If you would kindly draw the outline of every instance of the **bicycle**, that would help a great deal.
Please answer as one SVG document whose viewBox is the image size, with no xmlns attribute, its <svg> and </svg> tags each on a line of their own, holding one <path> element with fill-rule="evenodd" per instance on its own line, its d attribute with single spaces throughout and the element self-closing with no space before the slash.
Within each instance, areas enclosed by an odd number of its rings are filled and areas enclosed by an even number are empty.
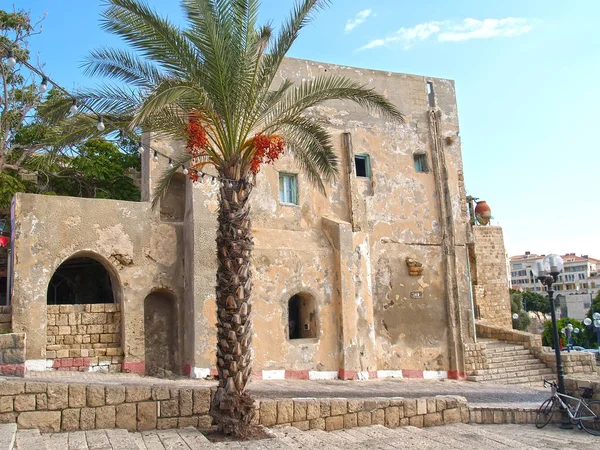
<svg viewBox="0 0 600 450">
<path fill-rule="evenodd" d="M 552 390 L 552 396 L 543 402 L 537 411 L 535 423 L 537 428 L 543 428 L 550 422 L 555 412 L 561 408 L 566 411 L 572 423 L 591 434 L 600 436 L 600 401 L 591 401 L 587 402 L 586 399 L 591 399 L 593 395 L 593 389 L 589 387 L 580 388 L 583 392 L 580 398 L 575 397 L 564 394 L 558 392 L 558 386 L 556 382 L 550 381 L 544 379 L 544 387 L 550 386 Z"/>
</svg>

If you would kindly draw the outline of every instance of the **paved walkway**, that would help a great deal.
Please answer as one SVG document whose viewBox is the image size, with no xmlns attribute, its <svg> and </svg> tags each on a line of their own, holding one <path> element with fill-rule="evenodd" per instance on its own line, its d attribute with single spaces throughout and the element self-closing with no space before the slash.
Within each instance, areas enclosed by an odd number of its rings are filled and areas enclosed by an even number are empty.
<svg viewBox="0 0 600 450">
<path fill-rule="evenodd" d="M 599 449 L 600 438 L 578 430 L 562 430 L 554 426 L 549 426 L 540 431 L 532 425 L 477 425 L 455 424 L 437 427 L 423 428 L 406 427 L 391 429 L 380 426 L 365 427 L 329 432 L 314 430 L 303 432 L 293 428 L 282 428 L 273 430 L 274 438 L 254 441 L 211 443 L 193 427 L 176 430 L 160 430 L 138 433 L 129 433 L 124 430 L 98 430 L 42 435 L 36 430 L 18 430 L 16 437 L 16 450 L 209 450 L 226 449 L 269 450 L 300 449 L 313 450 L 337 449 L 350 450 L 384 450 L 407 449 L 432 450 L 443 449 L 474 449 L 478 450 L 505 449 Z"/>
<path fill-rule="evenodd" d="M 252 380 L 249 385 L 249 390 L 257 398 L 311 398 L 344 397 L 348 398 L 389 397 L 393 396 L 411 398 L 439 395 L 458 395 L 466 397 L 469 405 L 475 406 L 480 405 L 503 406 L 507 405 L 527 407 L 537 406 L 550 395 L 549 390 L 541 387 L 487 384 L 453 380 L 395 379 L 377 379 L 361 381 L 323 380 L 318 381 L 300 380 Z M 216 386 L 216 381 L 200 380 L 191 380 L 187 378 L 172 380 L 147 377 L 131 374 L 110 374 L 67 372 L 40 372 L 30 376 L 38 381 L 115 384 L 171 384 L 179 386 Z"/>
</svg>

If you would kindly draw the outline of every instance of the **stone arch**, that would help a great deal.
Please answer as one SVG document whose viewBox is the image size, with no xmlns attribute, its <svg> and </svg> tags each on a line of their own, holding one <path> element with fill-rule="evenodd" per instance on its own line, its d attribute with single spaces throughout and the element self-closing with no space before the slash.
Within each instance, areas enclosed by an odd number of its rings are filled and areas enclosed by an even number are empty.
<svg viewBox="0 0 600 450">
<path fill-rule="evenodd" d="M 155 289 L 146 296 L 144 300 L 145 369 L 147 375 L 165 377 L 177 372 L 178 362 L 178 317 L 177 298 L 174 293 L 166 289 Z"/>
<path fill-rule="evenodd" d="M 286 315 L 287 331 L 286 333 L 289 340 L 302 339 L 317 339 L 319 335 L 319 326 L 317 302 L 315 296 L 310 292 L 304 290 L 296 292 L 294 295 L 287 297 L 287 307 L 285 310 Z"/>
<path fill-rule="evenodd" d="M 56 268 L 48 283 L 46 299 L 47 304 L 76 304 L 121 303 L 122 293 L 122 287 L 118 273 L 112 264 L 105 257 L 90 251 L 83 251 L 75 253 L 62 261 Z"/>
</svg>

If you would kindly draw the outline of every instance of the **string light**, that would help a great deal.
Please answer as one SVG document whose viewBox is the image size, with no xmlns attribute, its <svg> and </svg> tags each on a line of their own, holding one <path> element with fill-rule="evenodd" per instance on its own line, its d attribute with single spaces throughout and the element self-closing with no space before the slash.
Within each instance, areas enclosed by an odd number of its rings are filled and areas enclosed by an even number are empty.
<svg viewBox="0 0 600 450">
<path fill-rule="evenodd" d="M 7 64 L 9 68 L 14 68 L 17 63 L 17 61 L 15 57 L 12 49 L 8 50 L 8 55 Z"/>
<path fill-rule="evenodd" d="M 79 106 L 82 106 L 98 117 L 97 130 L 103 132 L 106 128 L 103 117 L 89 105 L 79 100 L 63 87 L 52 80 L 39 70 L 26 61 L 20 61 L 28 69 L 42 77 L 42 81 L 39 87 L 39 93 L 46 93 L 49 83 L 64 94 L 72 98 L 72 104 L 68 111 L 72 114 L 76 114 L 79 110 Z M 149 145 L 145 145 L 139 142 L 138 152 L 141 156 L 147 147 L 150 151 L 154 151 L 154 161 L 158 161 L 160 156 L 168 158 L 170 167 L 174 167 L 173 165 L 172 158 L 154 149 Z M 218 178 L 223 183 L 229 182 L 230 187 L 235 180 L 231 180 L 208 174 L 196 169 L 190 169 L 200 176 L 199 181 L 204 180 L 206 176 L 210 177 L 213 185 Z M 4 47 L 7 52 L 7 62 L 8 67 L 13 68 L 17 63 L 13 50 L 6 45 L 0 42 L 0 47 Z M 132 132 L 121 130 L 122 134 L 128 133 L 132 138 L 136 137 Z M 191 171 L 182 165 L 184 175 L 187 175 Z M 111 121 L 107 121 L 108 124 L 114 125 Z"/>
<path fill-rule="evenodd" d="M 46 76 L 43 76 L 42 81 L 39 87 L 39 93 L 45 93 L 48 89 L 48 80 Z"/>
</svg>

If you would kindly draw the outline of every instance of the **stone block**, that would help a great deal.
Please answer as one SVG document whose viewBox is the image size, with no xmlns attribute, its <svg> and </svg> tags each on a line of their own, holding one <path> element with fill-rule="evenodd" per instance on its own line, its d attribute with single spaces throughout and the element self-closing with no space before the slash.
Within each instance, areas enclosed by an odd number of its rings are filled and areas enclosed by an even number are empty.
<svg viewBox="0 0 600 450">
<path fill-rule="evenodd" d="M 307 406 L 306 412 L 306 416 L 307 420 L 312 420 L 320 418 L 320 403 L 318 400 L 314 399 L 308 399 L 310 400 L 306 400 Z"/>
<path fill-rule="evenodd" d="M 117 405 L 125 402 L 125 386 L 106 386 L 105 391 L 106 389 L 106 405 Z"/>
<path fill-rule="evenodd" d="M 445 410 L 446 408 L 446 401 L 444 398 L 440 397 L 436 397 L 436 412 L 441 412 Z"/>
<path fill-rule="evenodd" d="M 47 406 L 49 410 L 60 410 L 68 408 L 68 384 L 49 383 L 47 386 L 47 390 L 48 402 Z"/>
<path fill-rule="evenodd" d="M 95 418 L 96 416 L 96 412 L 95 408 L 82 408 L 80 416 L 80 426 L 81 430 L 91 430 L 96 428 Z"/>
<path fill-rule="evenodd" d="M 87 402 L 86 390 L 86 386 L 81 384 L 70 384 L 69 387 L 69 408 L 81 408 L 86 406 Z"/>
<path fill-rule="evenodd" d="M 121 403 L 116 406 L 116 420 L 115 422 L 116 428 L 122 429 L 126 429 L 131 432 L 136 431 L 137 427 L 137 421 L 136 419 L 137 409 L 135 404 L 131 404 Z M 107 391 L 108 394 L 108 388 Z"/>
<path fill-rule="evenodd" d="M 72 431 L 79 430 L 80 426 L 80 415 L 81 409 L 66 409 L 62 411 L 62 423 L 61 427 L 62 431 Z"/>
<path fill-rule="evenodd" d="M 17 381 L 0 380 L 0 396 L 13 395 L 21 394 L 25 392 L 25 382 Z"/>
<path fill-rule="evenodd" d="M 170 399 L 170 394 L 169 389 L 168 387 L 160 386 L 155 386 L 153 387 L 152 388 L 152 394 L 151 396 L 152 400 L 166 400 Z M 196 395 L 196 389 L 193 394 Z"/>
<path fill-rule="evenodd" d="M 211 393 L 209 389 L 193 389 L 193 414 L 206 414 L 209 412 L 211 399 Z"/>
<path fill-rule="evenodd" d="M 0 398 L 0 413 L 6 413 L 13 412 L 13 397 L 11 396 L 3 396 L 1 397 Z"/>
<path fill-rule="evenodd" d="M 428 398 L 426 399 L 427 405 L 427 413 L 433 413 L 437 412 L 437 409 L 436 398 Z"/>
<path fill-rule="evenodd" d="M 47 383 L 39 382 L 26 382 L 25 388 L 25 392 L 28 393 L 46 393 L 47 389 Z"/>
<path fill-rule="evenodd" d="M 190 417 L 180 417 L 177 422 L 177 427 L 179 428 L 192 427 L 196 428 L 198 423 L 198 417 L 192 416 L 188 416 Z"/>
<path fill-rule="evenodd" d="M 389 428 L 398 428 L 400 419 L 399 407 L 395 406 L 391 406 L 385 409 L 385 426 Z"/>
<path fill-rule="evenodd" d="M 277 403 L 277 424 L 291 423 L 293 420 L 293 400 L 278 400 Z"/>
<path fill-rule="evenodd" d="M 116 421 L 116 410 L 115 406 L 104 406 L 96 408 L 96 428 L 114 428 Z"/>
<path fill-rule="evenodd" d="M 409 425 L 412 426 L 420 428 L 424 427 L 423 426 L 423 416 L 419 415 L 420 416 L 414 416 L 409 418 Z"/>
<path fill-rule="evenodd" d="M 105 406 L 105 390 L 104 386 L 96 386 L 90 385 L 92 386 L 87 386 L 87 406 L 94 407 Z"/>
<path fill-rule="evenodd" d="M 21 394 L 14 397 L 14 411 L 18 412 L 29 411 L 34 411 L 36 408 L 36 403 L 35 394 Z"/>
<path fill-rule="evenodd" d="M 310 429 L 310 425 L 309 421 L 298 421 L 292 423 L 292 426 L 302 431 L 307 431 Z"/>
<path fill-rule="evenodd" d="M 143 431 L 155 429 L 157 425 L 157 402 L 142 402 L 137 404 L 137 427 L 138 431 Z"/>
<path fill-rule="evenodd" d="M 321 418 L 317 418 L 309 421 L 309 428 L 312 429 L 325 430 L 325 419 Z"/>
<path fill-rule="evenodd" d="M 407 418 L 402 418 L 404 419 L 400 419 L 400 427 L 409 426 L 409 419 Z"/>
<path fill-rule="evenodd" d="M 320 417 L 322 418 L 329 417 L 331 414 L 331 404 L 329 399 L 324 399 L 320 400 Z"/>
<path fill-rule="evenodd" d="M 416 401 L 417 411 L 417 415 L 423 415 L 427 414 L 427 399 L 425 398 L 417 398 Z"/>
<path fill-rule="evenodd" d="M 460 411 L 457 407 L 452 409 L 448 409 L 444 410 L 442 414 L 443 416 L 443 420 L 444 424 L 448 424 L 457 423 L 461 422 L 461 416 Z"/>
<path fill-rule="evenodd" d="M 180 389 L 179 404 L 180 416 L 191 416 L 193 412 L 193 408 L 192 391 L 191 389 Z"/>
<path fill-rule="evenodd" d="M 178 418 L 172 417 L 174 418 L 158 418 L 156 428 L 160 430 L 177 428 L 178 422 Z"/>
<path fill-rule="evenodd" d="M 277 402 L 273 400 L 262 400 L 260 404 L 260 424 L 264 426 L 271 426 L 277 424 Z"/>
<path fill-rule="evenodd" d="M 325 418 L 325 430 L 328 431 L 339 430 L 343 429 L 344 425 L 344 420 L 343 416 L 331 416 L 333 417 L 329 417 Z"/>
<path fill-rule="evenodd" d="M 38 429 L 42 432 L 59 432 L 61 428 L 61 411 L 34 411 L 32 412 L 24 412 L 19 415 L 17 421 L 19 428 L 28 429 Z"/>
<path fill-rule="evenodd" d="M 331 403 L 331 416 L 343 415 L 347 413 L 348 411 L 347 404 L 347 400 L 345 399 L 332 399 L 330 405 Z"/>
<path fill-rule="evenodd" d="M 302 422 L 307 420 L 307 402 L 304 400 L 294 400 L 293 403 L 294 412 L 293 417 L 294 422 Z"/>
<path fill-rule="evenodd" d="M 359 411 L 357 414 L 357 423 L 359 427 L 368 426 L 372 425 L 371 413 L 367 411 Z"/>
<path fill-rule="evenodd" d="M 357 413 L 348 413 L 343 416 L 344 420 L 343 419 L 344 429 L 346 429 L 353 428 L 358 426 L 358 422 Z"/>
<path fill-rule="evenodd" d="M 198 429 L 203 431 L 207 431 L 211 429 L 212 425 L 212 417 L 208 415 L 203 415 L 198 417 Z"/>
<path fill-rule="evenodd" d="M 417 415 L 417 403 L 415 399 L 406 399 L 404 403 L 404 416 L 408 418 L 410 418 Z"/>
<path fill-rule="evenodd" d="M 373 411 L 372 410 L 371 415 L 372 421 L 372 425 L 385 425 L 385 413 L 384 409 L 377 409 Z"/>
<path fill-rule="evenodd" d="M 126 391 L 126 403 L 135 403 L 150 400 L 152 397 L 152 390 L 150 387 L 140 386 L 127 386 Z"/>
<path fill-rule="evenodd" d="M 179 416 L 179 399 L 160 401 L 160 417 L 175 417 Z"/>
<path fill-rule="evenodd" d="M 442 425 L 444 423 L 443 420 L 442 413 L 438 413 L 437 412 L 433 413 L 430 413 L 426 414 L 423 418 L 423 426 L 427 427 L 434 426 Z"/>
<path fill-rule="evenodd" d="M 6 413 L 1 413 L 0 416 L 0 424 L 13 423 L 17 422 L 17 414 L 13 412 L 10 412 Z"/>
</svg>

